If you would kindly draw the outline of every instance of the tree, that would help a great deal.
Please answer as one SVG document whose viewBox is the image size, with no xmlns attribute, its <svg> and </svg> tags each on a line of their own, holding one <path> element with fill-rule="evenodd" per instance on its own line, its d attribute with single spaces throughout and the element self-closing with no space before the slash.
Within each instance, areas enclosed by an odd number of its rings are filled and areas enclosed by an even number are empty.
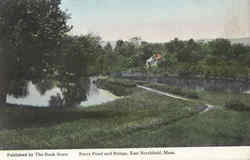
<svg viewBox="0 0 250 160">
<path fill-rule="evenodd" d="M 54 70 L 52 61 L 56 48 L 60 47 L 61 38 L 72 28 L 66 24 L 68 18 L 70 17 L 65 12 L 60 9 L 61 0 L 1 0 L 0 3 L 0 55 L 0 102 L 5 103 L 7 94 L 9 93 L 11 84 L 18 80 L 19 81 L 38 81 L 46 78 L 49 74 L 53 74 Z"/>
<path fill-rule="evenodd" d="M 122 46 L 123 48 L 124 42 L 123 40 L 119 40 L 116 42 L 115 51 L 116 53 L 120 54 L 121 50 Z"/>
<path fill-rule="evenodd" d="M 105 54 L 108 54 L 113 52 L 113 50 L 112 46 L 110 42 L 109 42 L 104 46 Z"/>
<path fill-rule="evenodd" d="M 200 60 L 202 59 L 201 50 L 201 46 L 192 39 L 188 40 L 190 41 L 185 42 L 184 48 L 183 46 L 182 48 L 178 50 L 178 59 L 180 62 L 189 63 L 196 63 Z"/>
<path fill-rule="evenodd" d="M 142 42 L 140 49 L 143 54 L 141 54 L 141 58 L 145 65 L 147 59 L 151 57 L 151 56 L 157 52 L 155 47 L 154 47 L 152 43 Z"/>
<path fill-rule="evenodd" d="M 210 42 L 209 43 L 210 52 L 209 54 L 213 56 L 217 56 L 215 57 L 223 59 L 227 59 L 232 55 L 231 42 L 229 40 L 225 39 L 217 39 L 215 40 L 214 40 Z"/>
<path fill-rule="evenodd" d="M 177 38 L 175 38 L 175 39 L 165 44 L 165 46 L 169 53 L 176 53 L 178 54 L 185 46 L 185 45 L 184 41 L 180 40 Z"/>
<path fill-rule="evenodd" d="M 235 59 L 239 59 L 241 63 L 243 61 L 244 61 L 247 56 L 249 53 L 249 49 L 245 46 L 242 44 L 232 44 L 232 57 L 230 58 Z"/>
<path fill-rule="evenodd" d="M 137 48 L 140 46 L 142 38 L 141 40 L 141 37 L 133 37 L 129 39 L 130 42 L 135 45 L 136 49 Z"/>
<path fill-rule="evenodd" d="M 87 99 L 86 98 L 89 82 L 86 80 L 89 75 L 94 73 L 99 69 L 96 66 L 97 58 L 102 50 L 100 46 L 100 38 L 90 34 L 82 36 L 66 36 L 62 42 L 62 46 L 63 46 L 58 54 L 56 70 L 57 70 L 58 74 L 55 79 L 60 83 L 57 86 L 61 89 L 63 96 L 62 101 L 63 99 L 63 105 L 69 107 L 74 106 Z"/>
<path fill-rule="evenodd" d="M 134 44 L 134 42 L 125 41 L 121 40 L 118 40 L 116 43 L 115 51 L 116 53 L 117 54 L 127 57 L 131 56 L 136 54 L 137 50 L 136 44 Z"/>
</svg>

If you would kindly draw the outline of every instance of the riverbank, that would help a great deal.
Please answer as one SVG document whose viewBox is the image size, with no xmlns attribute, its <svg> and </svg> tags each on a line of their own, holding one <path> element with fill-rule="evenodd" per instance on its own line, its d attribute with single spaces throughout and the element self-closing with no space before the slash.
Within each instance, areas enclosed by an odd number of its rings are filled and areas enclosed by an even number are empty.
<svg viewBox="0 0 250 160">
<path fill-rule="evenodd" d="M 137 88 L 133 88 L 133 93 L 127 97 L 95 107 L 57 110 L 45 108 L 18 108 L 0 107 L 1 128 L 5 130 L 0 131 L 0 136 L 1 148 L 10 149 L 43 149 L 47 148 L 51 149 L 60 148 L 76 148 L 109 147 L 129 147 L 122 144 L 118 144 L 110 139 L 114 139 L 135 133 L 140 131 L 160 128 L 162 126 L 168 125 L 184 118 L 191 117 L 199 112 L 201 104 L 181 101 L 151 93 Z M 133 139 L 126 139 L 129 141 L 132 143 Z M 147 146 L 147 142 L 140 147 Z"/>
<path fill-rule="evenodd" d="M 1 130 L 0 135 L 0 147 L 4 149 L 54 149 L 77 148 L 115 148 L 138 147 L 159 147 L 208 146 L 235 145 L 250 145 L 250 141 L 249 112 L 240 112 L 228 110 L 223 107 L 200 114 L 204 106 L 200 101 L 195 101 L 187 102 L 160 95 L 135 87 L 131 87 L 131 94 L 121 99 L 94 107 L 84 108 L 63 109 L 35 108 L 21 108 L 0 107 Z"/>
</svg>

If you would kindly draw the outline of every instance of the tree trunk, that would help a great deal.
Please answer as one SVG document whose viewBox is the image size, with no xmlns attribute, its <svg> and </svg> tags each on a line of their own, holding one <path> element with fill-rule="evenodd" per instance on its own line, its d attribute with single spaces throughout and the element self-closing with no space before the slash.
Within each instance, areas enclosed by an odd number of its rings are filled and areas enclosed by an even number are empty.
<svg viewBox="0 0 250 160">
<path fill-rule="evenodd" d="M 9 85 L 9 81 L 8 81 L 6 76 L 5 75 L 7 74 L 3 74 L 3 71 L 2 74 L 0 70 L 0 107 L 2 107 L 2 105 L 5 105 L 7 100 L 8 89 Z"/>
<path fill-rule="evenodd" d="M 7 101 L 8 87 L 9 83 L 8 82 L 4 77 L 0 77 L 0 107 L 2 107 L 2 105 L 5 105 Z"/>
<path fill-rule="evenodd" d="M 7 63 L 6 58 L 3 53 L 3 48 L 0 43 L 0 107 L 1 107 L 5 104 L 6 104 L 7 99 L 7 95 L 9 86 L 9 81 L 7 76 L 8 74 L 8 67 Z"/>
<path fill-rule="evenodd" d="M 7 94 L 5 92 L 1 92 L 0 95 L 0 104 L 1 106 L 0 107 L 2 107 L 2 105 L 5 105 L 7 100 Z"/>
</svg>

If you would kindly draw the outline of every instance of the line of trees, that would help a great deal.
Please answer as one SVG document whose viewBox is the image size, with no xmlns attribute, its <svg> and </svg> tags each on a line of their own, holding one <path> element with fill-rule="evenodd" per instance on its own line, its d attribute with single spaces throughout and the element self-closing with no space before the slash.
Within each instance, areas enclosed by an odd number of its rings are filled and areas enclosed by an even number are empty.
<svg viewBox="0 0 250 160">
<path fill-rule="evenodd" d="M 127 41 L 118 40 L 115 47 L 113 49 L 109 43 L 104 47 L 104 54 L 100 60 L 102 61 L 104 72 L 129 71 L 127 70 L 145 71 L 145 64 L 146 60 L 156 53 L 159 53 L 164 57 L 159 63 L 158 67 L 152 68 L 150 71 L 163 74 L 183 76 L 219 77 L 242 78 L 248 77 L 250 70 L 250 47 L 242 44 L 232 44 L 228 39 L 216 39 L 208 42 L 196 41 L 192 39 L 185 41 L 177 39 L 177 38 L 169 42 L 163 43 L 149 43 L 144 41 L 136 42 L 131 40 Z"/>
<path fill-rule="evenodd" d="M 31 82 L 37 86 L 42 93 L 53 87 L 54 83 L 47 80 L 58 81 L 58 85 L 61 89 L 63 93 L 63 103 L 70 106 L 85 100 L 88 87 L 84 82 L 84 78 L 92 74 L 106 74 L 114 72 L 129 71 L 127 70 L 146 72 L 145 65 L 146 60 L 156 53 L 160 53 L 164 57 L 156 68 L 153 68 L 149 71 L 165 74 L 182 75 L 186 76 L 221 77 L 247 77 L 249 73 L 250 63 L 250 47 L 239 44 L 231 44 L 227 39 L 217 39 L 207 43 L 197 42 L 192 39 L 187 41 L 175 39 L 166 43 L 150 43 L 142 40 L 138 37 L 134 37 L 127 41 L 118 40 L 114 47 L 108 42 L 104 47 L 100 37 L 89 34 L 80 36 L 71 36 L 67 33 L 73 28 L 66 23 L 70 17 L 67 13 L 60 8 L 61 0 L 1 0 L 0 5 L 0 103 L 5 103 L 8 94 L 17 97 L 22 97 L 28 94 L 28 83 Z"/>
</svg>

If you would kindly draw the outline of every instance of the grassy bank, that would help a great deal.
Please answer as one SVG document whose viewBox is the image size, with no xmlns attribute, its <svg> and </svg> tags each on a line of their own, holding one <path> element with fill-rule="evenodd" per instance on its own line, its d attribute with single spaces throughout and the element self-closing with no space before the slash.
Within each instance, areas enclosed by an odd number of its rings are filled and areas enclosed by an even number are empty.
<svg viewBox="0 0 250 160">
<path fill-rule="evenodd" d="M 250 129 L 249 122 L 250 124 L 249 112 L 238 112 L 227 110 L 212 110 L 212 111 L 194 116 L 190 118 L 186 118 L 171 124 L 158 128 L 143 130 L 121 137 L 116 137 L 112 140 L 116 145 L 120 145 L 136 147 L 144 146 L 151 147 L 187 147 L 194 146 L 192 147 L 215 146 L 250 146 Z"/>
<path fill-rule="evenodd" d="M 159 90 L 163 92 L 166 92 L 174 94 L 187 98 L 199 99 L 199 96 L 197 92 L 193 90 L 183 89 L 172 86 L 170 86 L 163 84 L 157 84 L 148 83 L 144 84 L 144 86 L 155 89 Z"/>
<path fill-rule="evenodd" d="M 105 78 L 101 78 L 103 79 L 99 79 L 96 81 L 96 85 L 100 88 L 107 90 L 108 90 L 112 93 L 118 96 L 126 96 L 130 95 L 135 91 L 136 87 L 136 83 L 133 81 L 121 79 Z"/>
<path fill-rule="evenodd" d="M 0 147 L 6 149 L 41 149 L 48 148 L 52 149 L 59 148 L 75 148 L 108 147 L 133 147 L 126 145 L 127 141 L 133 143 L 134 139 L 125 139 L 123 143 L 118 144 L 112 140 L 143 131 L 160 128 L 169 125 L 185 118 L 191 117 L 200 111 L 201 108 L 199 103 L 184 102 L 163 96 L 161 96 L 138 89 L 134 88 L 133 93 L 128 97 L 95 107 L 78 109 L 59 110 L 45 109 L 37 109 L 33 108 L 29 109 L 23 108 L 16 108 L 4 107 L 0 108 L 0 113 L 9 119 L 1 126 L 3 130 L 0 131 Z M 147 147 L 151 139 L 145 139 L 145 143 L 139 147 Z M 8 129 L 8 126 L 12 126 L 12 129 Z M 154 144 L 159 146 L 161 145 L 156 143 Z"/>
<path fill-rule="evenodd" d="M 5 149 L 53 149 L 76 148 L 108 148 L 141 147 L 161 147 L 206 146 L 231 145 L 250 145 L 250 121 L 249 112 L 240 112 L 226 109 L 222 107 L 205 113 L 199 113 L 203 108 L 199 100 L 187 102 L 159 95 L 131 86 L 129 88 L 130 95 L 124 98 L 94 107 L 86 108 L 65 109 L 33 108 L 1 107 L 0 110 L 0 148 Z M 131 82 L 114 81 L 114 79 L 106 79 L 105 83 L 111 82 L 109 86 L 121 86 Z M 208 100 L 212 100 L 213 98 L 202 92 L 198 99 Z M 226 95 L 212 101 L 221 104 L 226 98 Z"/>
</svg>

